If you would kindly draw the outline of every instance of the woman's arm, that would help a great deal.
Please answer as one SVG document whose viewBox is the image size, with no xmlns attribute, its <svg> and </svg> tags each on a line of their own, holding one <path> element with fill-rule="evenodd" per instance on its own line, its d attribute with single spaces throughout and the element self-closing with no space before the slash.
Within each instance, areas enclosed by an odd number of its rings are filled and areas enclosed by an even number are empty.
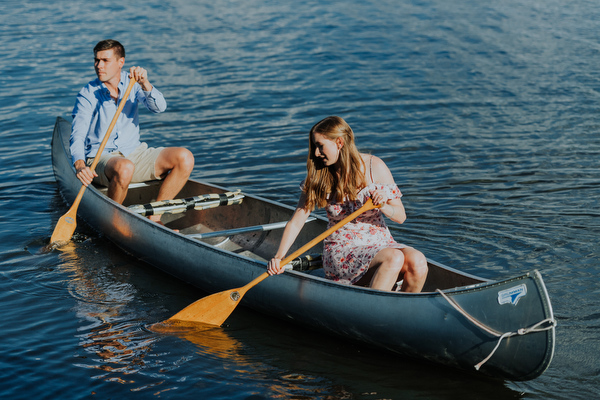
<svg viewBox="0 0 600 400">
<path fill-rule="evenodd" d="M 375 205 L 383 204 L 381 210 L 384 215 L 393 221 L 402 224 L 406 219 L 405 209 L 400 198 L 389 199 L 384 191 L 380 190 L 375 190 L 371 193 L 371 197 Z M 395 184 L 393 176 L 384 161 L 377 157 L 373 156 L 371 166 L 374 183 Z"/>
<path fill-rule="evenodd" d="M 272 275 L 280 274 L 284 271 L 280 263 L 287 253 L 289 249 L 293 244 L 311 212 L 305 208 L 305 202 L 306 198 L 304 192 L 301 196 L 296 209 L 292 217 L 287 223 L 282 236 L 279 247 L 274 257 L 268 262 L 268 272 Z"/>
</svg>

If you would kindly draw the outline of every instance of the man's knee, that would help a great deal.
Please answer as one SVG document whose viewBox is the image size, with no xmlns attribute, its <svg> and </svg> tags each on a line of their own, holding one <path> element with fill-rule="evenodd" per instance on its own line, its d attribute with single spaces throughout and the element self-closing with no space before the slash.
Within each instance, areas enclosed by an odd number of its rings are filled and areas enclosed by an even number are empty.
<svg viewBox="0 0 600 400">
<path fill-rule="evenodd" d="M 195 160 L 192 152 L 185 148 L 181 148 L 181 150 L 178 155 L 178 164 L 182 170 L 187 172 L 189 175 L 193 169 L 195 164 Z"/>
<path fill-rule="evenodd" d="M 183 174 L 189 176 L 193 170 L 195 161 L 192 152 L 185 148 L 181 147 L 170 147 L 162 150 L 162 151 L 156 161 L 155 166 L 155 172 L 157 176 L 164 178 L 173 171 L 177 171 L 178 175 Z"/>
<path fill-rule="evenodd" d="M 116 160 L 112 166 L 111 170 L 111 174 L 109 177 L 110 181 L 114 180 L 128 185 L 132 178 L 135 170 L 135 166 L 133 162 L 124 158 Z"/>
</svg>

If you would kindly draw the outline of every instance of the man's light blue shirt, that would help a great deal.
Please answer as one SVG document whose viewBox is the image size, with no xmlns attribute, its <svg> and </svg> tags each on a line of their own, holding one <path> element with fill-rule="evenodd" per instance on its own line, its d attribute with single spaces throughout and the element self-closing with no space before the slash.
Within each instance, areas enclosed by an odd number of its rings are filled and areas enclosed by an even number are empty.
<svg viewBox="0 0 600 400">
<path fill-rule="evenodd" d="M 77 160 L 85 160 L 96 155 L 99 147 L 117 110 L 118 104 L 111 98 L 108 88 L 98 78 L 87 84 L 78 94 L 73 111 L 72 130 L 70 140 L 70 146 L 73 164 Z M 166 110 L 167 105 L 162 93 L 154 87 L 150 92 L 144 92 L 137 82 L 132 90 L 104 149 L 103 154 L 119 150 L 125 157 L 140 145 L 138 102 L 144 104 L 147 109 L 154 113 L 159 113 Z M 119 102 L 130 81 L 128 72 L 122 71 L 119 86 Z"/>
</svg>

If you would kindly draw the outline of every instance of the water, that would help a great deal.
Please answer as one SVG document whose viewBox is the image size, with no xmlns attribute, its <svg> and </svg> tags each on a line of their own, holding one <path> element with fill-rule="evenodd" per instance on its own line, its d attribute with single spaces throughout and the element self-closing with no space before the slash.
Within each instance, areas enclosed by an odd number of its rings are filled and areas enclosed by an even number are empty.
<svg viewBox="0 0 600 400">
<path fill-rule="evenodd" d="M 150 1 L 56 2 L 11 0 L 0 3 L 0 132 L 0 202 L 3 212 L 0 236 L 0 302 L 3 312 L 0 334 L 0 395 L 12 399 L 48 398 L 373 399 L 425 398 L 430 399 L 586 399 L 598 394 L 600 382 L 599 244 L 599 132 L 600 45 L 596 31 L 600 8 L 594 1 L 531 0 L 494 2 L 425 0 L 331 1 Z M 67 209 L 60 199 L 51 169 L 50 136 L 56 116 L 69 117 L 77 91 L 94 76 L 91 48 L 103 38 L 116 38 L 127 46 L 127 66 L 142 65 L 169 102 L 168 112 L 158 115 L 141 114 L 143 138 L 150 143 L 190 147 L 197 159 L 193 177 L 294 205 L 303 176 L 308 129 L 318 120 L 330 114 L 344 116 L 355 130 L 359 148 L 384 158 L 403 192 L 409 221 L 392 227 L 395 237 L 420 249 L 431 258 L 473 274 L 491 278 L 510 277 L 538 268 L 545 278 L 558 322 L 556 355 L 547 373 L 530 382 L 495 381 L 383 354 L 237 309 L 225 328 L 186 338 L 149 333 L 144 326 L 167 317 L 204 294 L 127 256 L 82 223 L 73 244 L 50 253 L 41 253 L 58 219 Z"/>
</svg>

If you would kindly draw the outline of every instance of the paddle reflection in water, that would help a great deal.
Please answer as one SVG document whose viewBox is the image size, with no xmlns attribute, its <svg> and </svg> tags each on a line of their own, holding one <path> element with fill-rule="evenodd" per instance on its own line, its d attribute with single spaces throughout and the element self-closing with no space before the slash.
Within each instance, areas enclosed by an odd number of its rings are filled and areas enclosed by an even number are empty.
<svg viewBox="0 0 600 400">
<path fill-rule="evenodd" d="M 308 395 L 313 396 L 317 393 L 336 393 L 335 398 L 345 398 L 349 393 L 342 387 L 337 388 L 332 385 L 327 373 L 323 375 L 313 375 L 308 370 L 304 371 L 305 362 L 303 357 L 291 356 L 291 360 L 286 357 L 293 354 L 301 347 L 295 346 L 291 349 L 283 348 L 272 342 L 279 343 L 280 338 L 277 334 L 265 342 L 264 330 L 257 331 L 252 327 L 256 324 L 261 325 L 263 321 L 245 321 L 235 320 L 234 326 L 219 327 L 214 325 L 182 321 L 172 321 L 153 324 L 147 328 L 157 333 L 173 335 L 189 342 L 196 346 L 197 354 L 201 357 L 211 356 L 219 358 L 228 369 L 234 369 L 237 374 L 241 374 L 240 378 L 246 379 L 249 375 L 258 386 L 268 385 L 269 398 L 300 398 Z M 318 357 L 310 361 L 323 364 L 322 359 Z M 266 397 L 253 395 L 247 398 L 265 399 Z M 255 316 L 260 320 L 263 316 Z M 263 340 L 254 335 L 260 335 Z M 309 354 L 313 352 L 308 350 Z M 239 341 L 236 336 L 240 337 Z"/>
<path fill-rule="evenodd" d="M 213 325 L 178 321 L 168 324 L 158 323 L 147 327 L 153 332 L 172 335 L 188 341 L 200 348 L 199 353 L 208 354 L 234 362 L 237 364 L 251 363 L 242 354 L 243 346 L 241 342 L 233 338 L 222 329 Z"/>
</svg>

